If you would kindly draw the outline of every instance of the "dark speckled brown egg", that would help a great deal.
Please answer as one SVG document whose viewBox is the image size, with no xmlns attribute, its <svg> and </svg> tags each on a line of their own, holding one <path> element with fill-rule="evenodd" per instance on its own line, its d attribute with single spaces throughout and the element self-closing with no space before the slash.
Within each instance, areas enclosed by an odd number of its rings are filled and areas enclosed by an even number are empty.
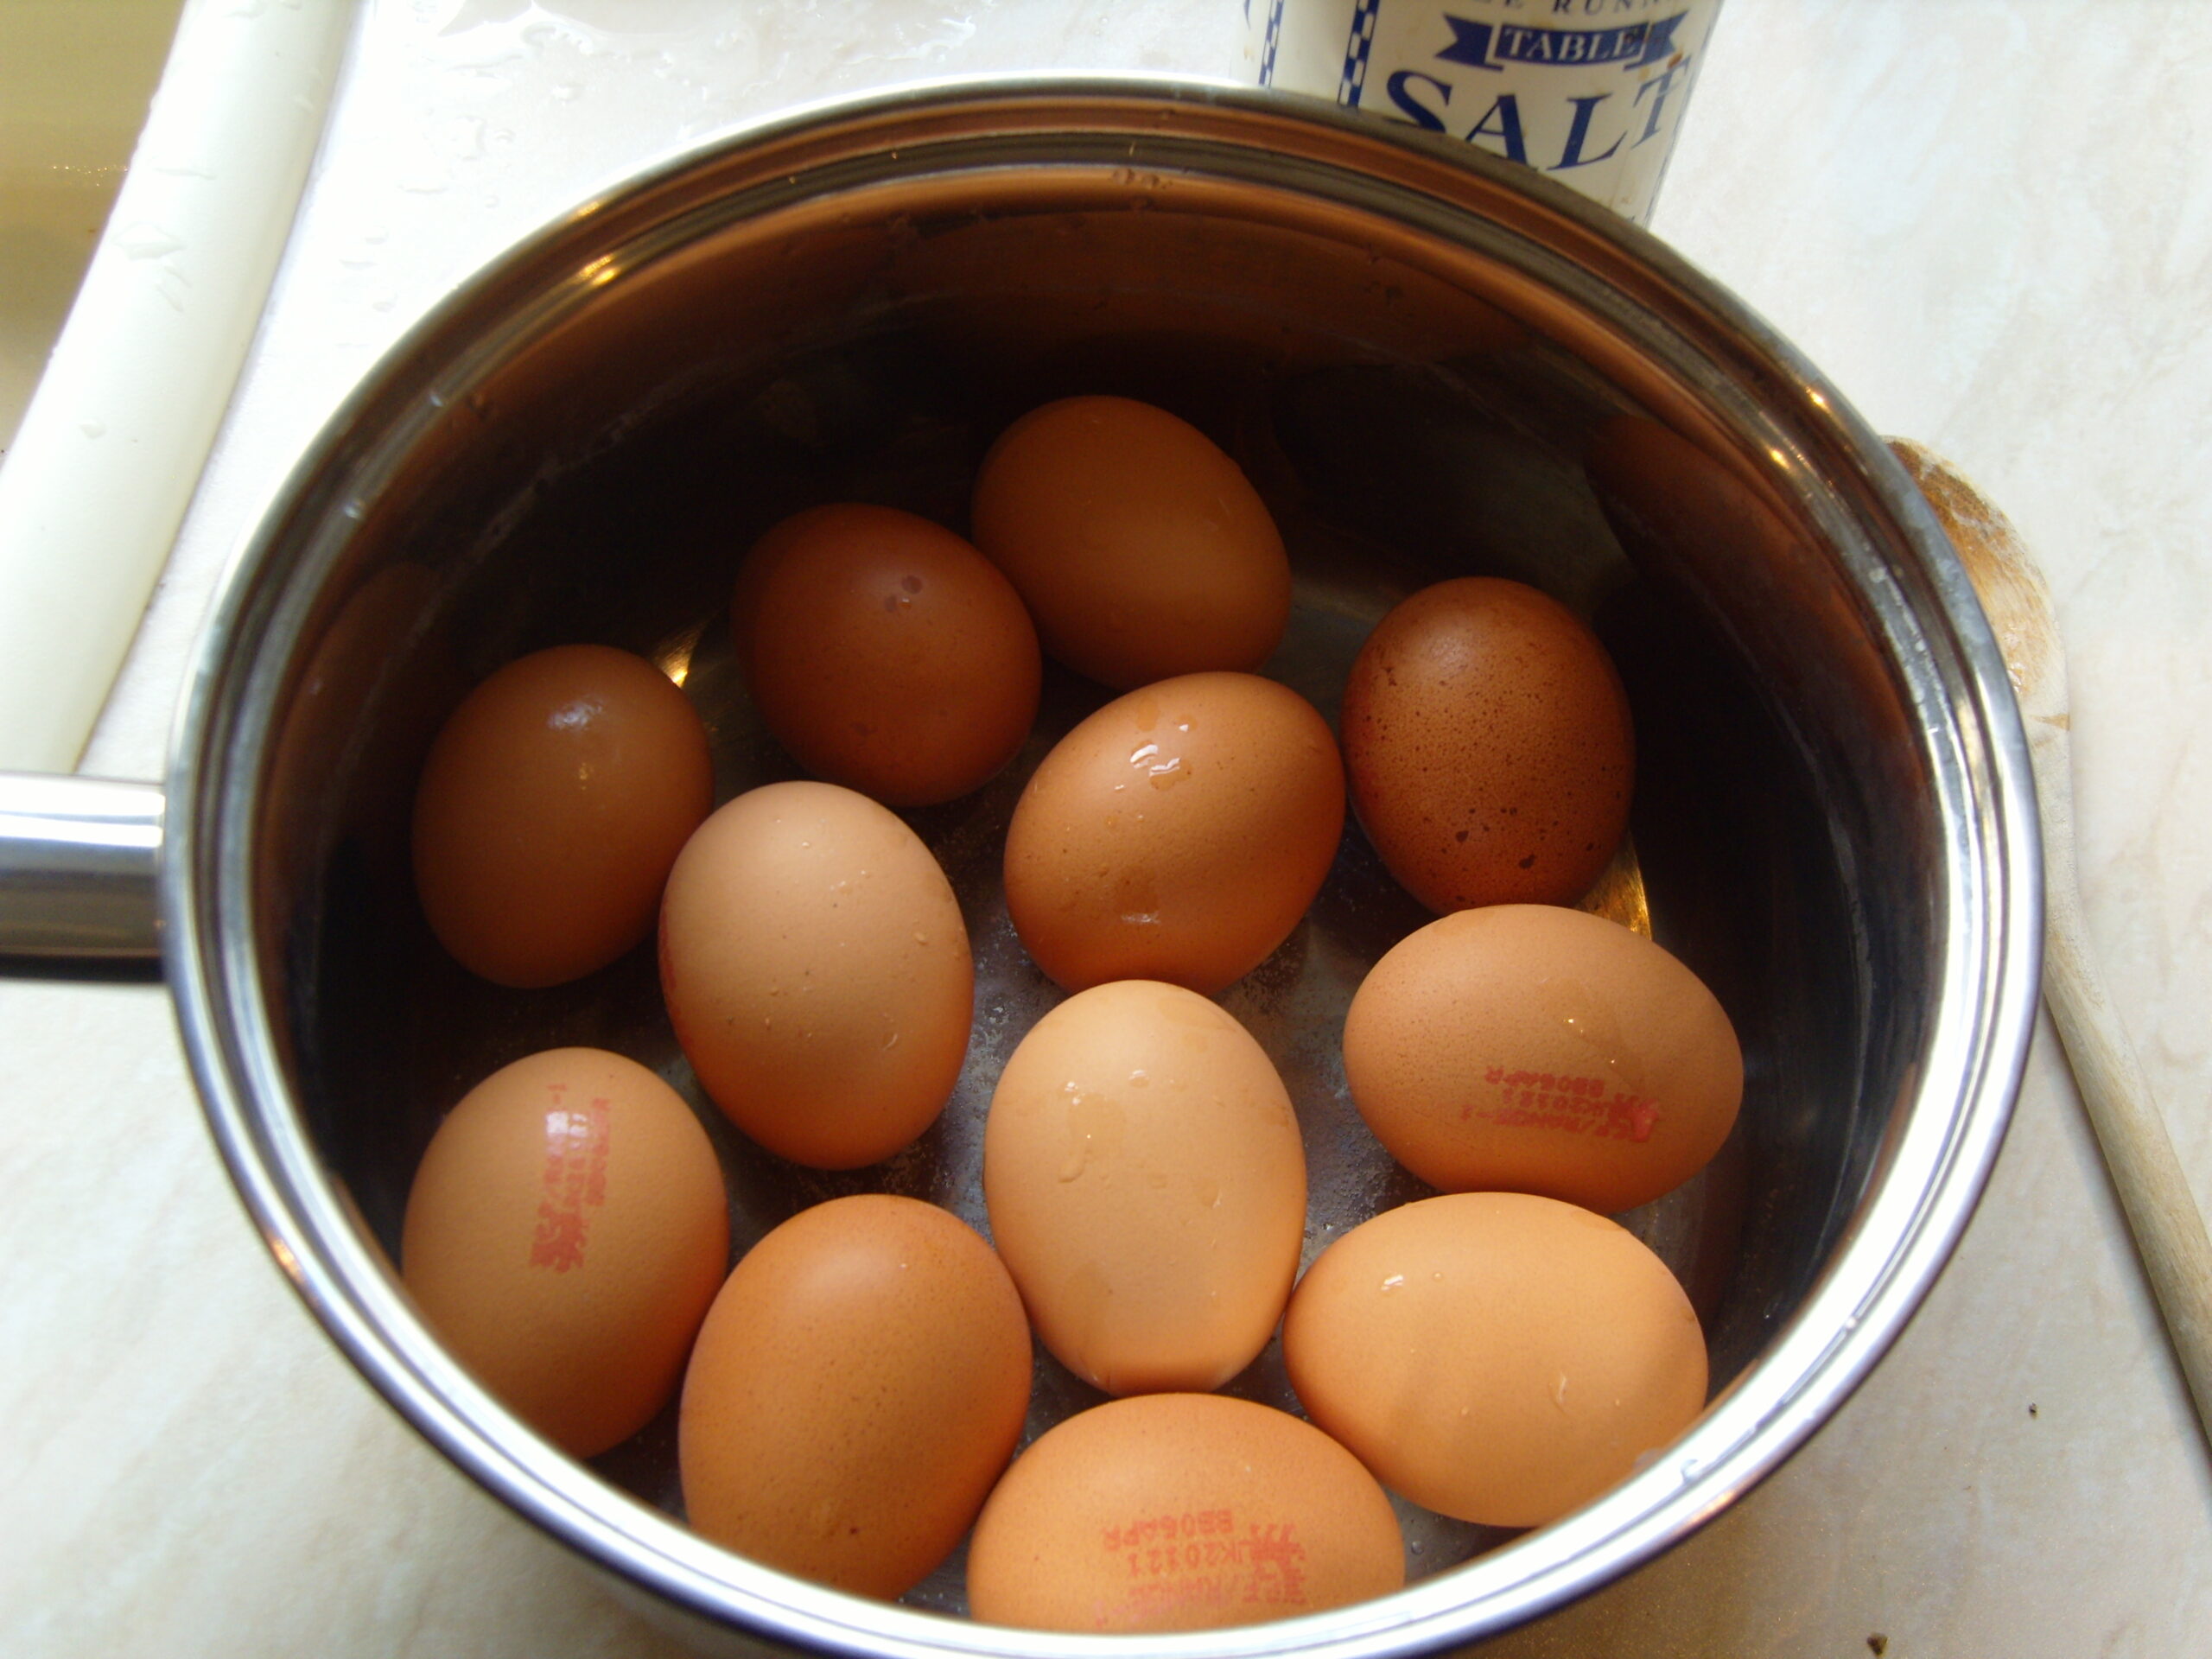
<svg viewBox="0 0 2212 1659">
<path fill-rule="evenodd" d="M 1375 629 L 1354 663 L 1344 699 L 1341 734 L 1353 809 L 1387 868 L 1418 899 L 1440 912 L 1506 902 L 1570 903 L 1585 892 L 1605 865 L 1625 830 L 1634 768 L 1630 709 L 1617 671 L 1596 635 L 1567 609 L 1535 588 L 1503 579 L 1468 577 L 1430 586 L 1402 601 Z"/>
</svg>

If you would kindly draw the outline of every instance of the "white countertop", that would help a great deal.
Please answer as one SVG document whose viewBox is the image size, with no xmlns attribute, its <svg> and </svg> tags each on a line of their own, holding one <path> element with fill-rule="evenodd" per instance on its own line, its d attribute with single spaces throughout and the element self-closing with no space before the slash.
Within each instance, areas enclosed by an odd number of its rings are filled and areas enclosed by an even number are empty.
<svg viewBox="0 0 2212 1659">
<path fill-rule="evenodd" d="M 2212 705 L 2212 6 L 2179 0 L 1732 0 L 1722 13 L 1654 226 L 1790 336 L 1876 425 L 1945 454 L 2011 515 L 2049 571 L 2071 662 L 2077 823 L 2089 928 L 2201 1202 L 2212 1205 L 2212 753 L 2198 724 Z M 0 1653 L 651 1656 L 677 1649 L 428 1449 L 339 1357 L 272 1267 L 211 1149 L 161 989 L 0 982 Z M 1794 1461 L 1688 1543 L 1616 1586 L 1484 1649 L 1496 1656 L 2177 1656 L 2212 1651 L 2212 1467 L 2047 1022 L 1985 1203 L 1923 1310 L 1867 1384 Z M 218 572 L 302 441 L 302 402 L 327 410 L 414 315 L 505 242 L 646 157 L 798 99 L 926 75 L 1066 67 L 1232 74 L 1237 7 L 1204 0 L 372 0 L 253 362 L 84 770 L 157 777 L 190 644 Z M 372 105 L 420 117 L 372 134 L 359 118 Z"/>
</svg>

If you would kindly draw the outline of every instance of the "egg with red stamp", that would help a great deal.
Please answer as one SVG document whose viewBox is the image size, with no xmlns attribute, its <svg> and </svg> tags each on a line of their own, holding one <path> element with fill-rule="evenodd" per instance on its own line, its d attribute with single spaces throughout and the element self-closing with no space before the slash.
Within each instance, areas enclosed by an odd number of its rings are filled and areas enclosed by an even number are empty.
<svg viewBox="0 0 2212 1659">
<path fill-rule="evenodd" d="M 503 986 L 532 989 L 566 982 L 603 968 L 651 935 L 664 881 L 679 850 L 713 805 L 712 764 L 704 724 L 681 690 L 644 658 L 599 645 L 575 645 L 543 650 L 505 664 L 470 693 L 443 724 L 423 766 L 412 813 L 413 864 L 418 896 L 433 933 L 465 969 Z"/>
<path fill-rule="evenodd" d="M 505 1066 L 472 1089 L 441 1122 L 417 1168 L 407 1199 L 401 1243 L 401 1277 L 425 1320 L 480 1382 L 525 1421 L 575 1456 L 592 1457 L 625 1440 L 649 1422 L 674 1392 L 692 1340 L 722 1278 L 729 1249 L 725 1183 L 709 1136 L 684 1101 L 652 1071 L 618 1054 L 585 1047 L 537 1052 Z"/>
<path fill-rule="evenodd" d="M 976 546 L 1008 575 L 1034 618 L 1046 652 L 1077 672 L 1121 690 L 1195 671 L 1259 669 L 1282 639 L 1290 611 L 1293 582 L 1282 538 L 1268 510 L 1236 463 L 1197 428 L 1166 410 L 1122 397 L 1066 397 L 1028 412 L 1001 435 L 982 463 L 972 493 L 971 526 Z"/>
<path fill-rule="evenodd" d="M 941 803 L 972 791 L 1006 766 L 1026 740 L 1037 709 L 1042 664 L 1034 628 L 1017 592 L 996 567 L 955 533 L 912 513 L 865 504 L 836 504 L 810 508 L 779 523 L 757 541 L 741 569 L 732 605 L 733 637 L 748 690 L 766 727 L 809 772 L 897 806 Z"/>
<path fill-rule="evenodd" d="M 976 1525 L 967 1562 L 969 1607 L 978 1620 L 1031 1629 L 1103 1633 L 1193 1630 L 1253 1624 L 1322 1611 L 1398 1591 L 1405 1581 L 1403 1539 L 1387 1496 L 1354 1456 L 1306 1422 L 1268 1406 L 1217 1395 L 1160 1394 L 1110 1402 L 1065 1420 L 1025 1450 L 993 1493 Z"/>
<path fill-rule="evenodd" d="M 1611 658 L 1591 629 L 1558 601 L 1525 583 L 1468 576 L 1424 588 L 1392 607 L 1363 645 L 1346 682 L 1340 728 L 1354 812 L 1393 878 L 1437 912 L 1504 902 L 1572 903 L 1592 886 L 1620 843 L 1627 828 L 1634 770 L 1633 728 L 1627 698 Z"/>
<path fill-rule="evenodd" d="M 1342 1047 L 1347 1083 L 1358 1112 L 1394 1158 L 1443 1191 L 1501 1189 L 1546 1194 L 1610 1214 L 1632 1209 L 1669 1192 L 1703 1168 L 1727 1140 L 1739 1114 L 1744 1086 L 1743 1053 L 1729 1016 L 1707 985 L 1680 959 L 1633 930 L 1587 912 L 1548 906 L 1499 906 L 1454 912 L 1417 931 L 1386 953 L 1361 982 L 1346 1015 Z"/>
</svg>

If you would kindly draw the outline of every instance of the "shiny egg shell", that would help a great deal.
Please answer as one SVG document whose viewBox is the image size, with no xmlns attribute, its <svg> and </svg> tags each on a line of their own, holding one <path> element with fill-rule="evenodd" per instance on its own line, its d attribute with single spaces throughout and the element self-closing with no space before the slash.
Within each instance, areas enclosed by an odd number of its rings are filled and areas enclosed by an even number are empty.
<svg viewBox="0 0 2212 1659">
<path fill-rule="evenodd" d="M 602 968 L 651 935 L 663 884 L 679 850 L 713 805 L 712 766 L 703 723 L 680 689 L 645 659 L 608 647 L 582 644 L 540 651 L 505 665 L 470 693 L 441 728 L 422 770 L 413 811 L 413 862 L 418 895 L 434 934 L 466 969 L 501 985 L 531 989 L 568 982 Z"/>
<path fill-rule="evenodd" d="M 1032 1347 L 1019 1299 L 1004 1269 L 981 1236 L 947 1211 L 907 1197 L 863 1193 L 817 1205 L 784 1222 L 745 1255 L 715 1298 L 683 1381 L 678 1453 L 686 1512 L 696 1531 L 759 1561 L 840 1589 L 888 1599 L 909 1591 L 955 1548 L 1019 1441 L 1031 1390 Z"/>
<path fill-rule="evenodd" d="M 1004 868 L 1007 906 L 1023 944 L 1047 976 L 1071 990 L 1126 977 L 1166 980 L 1211 994 L 1258 967 L 1299 925 L 1325 878 L 1338 845 L 1344 817 L 1343 768 L 1325 721 L 1301 696 L 1278 683 L 1249 674 L 1204 672 L 1152 683 L 1106 704 L 1077 726 L 1046 755 L 1018 800 L 1007 832 Z"/>
<path fill-rule="evenodd" d="M 405 1211 L 401 1249 L 402 1279 L 429 1325 L 487 1389 L 572 1455 L 591 1457 L 627 1439 L 652 1419 L 675 1390 L 690 1343 L 723 1276 L 729 1244 L 724 1182 L 709 1139 L 687 1104 L 660 1077 L 626 1058 L 594 1048 L 568 1048 L 536 1053 L 502 1068 L 469 1091 L 442 1122 L 415 1173 Z"/>
<path fill-rule="evenodd" d="M 1388 952 L 1363 981 L 1349 1008 L 1343 1038 L 1346 1079 L 1357 1109 L 1388 1151 L 1422 1179 L 1446 1191 L 1499 1189 L 1541 1193 L 1613 1214 L 1648 1203 L 1697 1173 L 1725 1142 L 1738 1116 L 1744 1086 L 1742 1055 L 1730 1018 L 1704 983 L 1680 960 L 1643 936 L 1603 918 L 1550 906 L 1501 906 L 1454 912 L 1417 931 Z"/>
<path fill-rule="evenodd" d="M 999 1484 L 977 1523 L 967 1564 L 969 1607 L 980 1621 L 1036 1629 L 1098 1633 L 1187 1630 L 1250 1624 L 1319 1611 L 1395 1592 L 1404 1583 L 1403 1540 L 1387 1497 L 1358 1460 L 1311 1425 L 1274 1408 L 1215 1395 L 1164 1394 L 1108 1402 L 1067 1419 L 1030 1446 Z"/>
<path fill-rule="evenodd" d="M 1313 1422 L 1351 1450 L 1387 1486 L 1443 1515 L 1488 1525 L 1522 1528 L 1545 1524 L 1602 1494 L 1684 1431 L 1704 1407 L 1708 1368 L 1702 1333 L 1686 1295 L 1662 1261 L 1612 1220 L 1550 1198 L 1515 1192 L 1451 1194 L 1391 1209 L 1339 1237 L 1301 1280 L 1285 1319 L 1282 1349 L 1291 1382 Z"/>
<path fill-rule="evenodd" d="M 1272 1336 L 1297 1268 L 1307 1190 L 1302 1141 L 1287 1092 L 1262 1048 L 1230 1014 L 1197 994 L 1159 982 L 1122 981 L 1084 990 L 1053 1008 L 1029 1031 L 1001 1071 L 984 1130 L 983 1186 L 994 1237 L 1046 1346 L 1076 1374 L 1109 1393 L 1213 1389 L 1248 1365 Z"/>
</svg>

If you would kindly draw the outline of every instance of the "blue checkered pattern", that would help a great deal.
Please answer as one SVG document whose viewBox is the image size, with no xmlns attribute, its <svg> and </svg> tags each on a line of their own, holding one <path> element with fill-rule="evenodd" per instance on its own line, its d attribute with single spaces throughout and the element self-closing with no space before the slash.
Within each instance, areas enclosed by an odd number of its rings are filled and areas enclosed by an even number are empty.
<svg viewBox="0 0 2212 1659">
<path fill-rule="evenodd" d="M 1281 24 L 1287 0 L 1273 0 L 1269 7 L 1264 38 L 1258 83 L 1262 87 L 1271 86 L 1280 41 Z"/>
<path fill-rule="evenodd" d="M 1344 65 L 1337 100 L 1341 105 L 1357 108 L 1360 104 L 1376 21 L 1382 0 L 1358 0 L 1351 22 Z"/>
</svg>

